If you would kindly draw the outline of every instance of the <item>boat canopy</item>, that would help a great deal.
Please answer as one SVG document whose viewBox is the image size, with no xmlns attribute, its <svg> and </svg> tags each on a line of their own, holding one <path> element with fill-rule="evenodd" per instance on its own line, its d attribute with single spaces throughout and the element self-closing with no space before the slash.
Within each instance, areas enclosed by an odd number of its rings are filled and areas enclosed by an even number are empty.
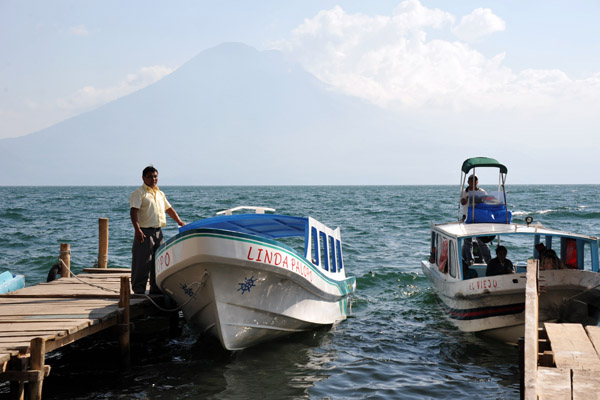
<svg viewBox="0 0 600 400">
<path fill-rule="evenodd" d="M 475 158 L 470 158 L 464 161 L 462 166 L 462 170 L 466 175 L 472 168 L 483 167 L 495 167 L 499 168 L 501 173 L 506 174 L 507 172 L 507 167 L 500 163 L 496 160 L 492 158 L 486 157 L 473 157 Z"/>
<path fill-rule="evenodd" d="M 286 237 L 304 237 L 308 226 L 308 218 L 273 214 L 237 214 L 233 215 L 224 215 L 195 221 L 179 228 L 179 233 L 193 229 L 206 228 L 220 229 L 256 235 L 270 239 L 274 239 Z"/>
</svg>

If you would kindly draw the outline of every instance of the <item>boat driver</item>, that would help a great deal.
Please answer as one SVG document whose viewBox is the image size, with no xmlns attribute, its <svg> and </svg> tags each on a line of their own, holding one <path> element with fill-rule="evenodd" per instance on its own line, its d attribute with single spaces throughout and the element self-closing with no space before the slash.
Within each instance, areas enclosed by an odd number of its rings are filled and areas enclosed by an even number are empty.
<svg viewBox="0 0 600 400">
<path fill-rule="evenodd" d="M 474 191 L 481 195 L 486 195 L 487 193 L 485 190 L 478 187 L 478 180 L 477 175 L 473 174 L 468 177 L 468 186 L 462 193 L 460 202 L 463 206 L 463 222 L 466 218 L 469 205 L 469 193 Z M 468 266 L 474 264 L 473 249 L 473 238 L 465 238 L 462 248 L 462 255 L 463 261 Z M 487 264 L 491 259 L 490 250 L 486 242 L 478 237 L 476 239 L 479 253 Z"/>
<path fill-rule="evenodd" d="M 476 175 L 473 174 L 468 177 L 468 185 L 466 189 L 462 192 L 460 202 L 463 206 L 463 221 L 466 219 L 468 211 L 470 197 L 474 197 L 477 195 L 487 195 L 487 192 L 483 189 L 478 187 L 478 179 Z M 469 192 L 478 192 L 470 195 L 469 197 Z"/>
</svg>

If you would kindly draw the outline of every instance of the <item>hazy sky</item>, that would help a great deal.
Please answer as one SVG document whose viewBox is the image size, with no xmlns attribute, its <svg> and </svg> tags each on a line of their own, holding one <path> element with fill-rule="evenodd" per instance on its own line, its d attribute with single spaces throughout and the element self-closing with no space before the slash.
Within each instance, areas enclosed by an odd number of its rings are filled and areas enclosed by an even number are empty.
<svg viewBox="0 0 600 400">
<path fill-rule="evenodd" d="M 547 152 L 549 158 L 558 159 L 562 152 L 586 150 L 586 157 L 597 156 L 586 165 L 598 169 L 600 90 L 600 1 L 573 0 L 569 2 L 508 0 L 470 1 L 397 0 L 359 1 L 300 0 L 278 1 L 113 1 L 109 0 L 61 1 L 0 0 L 0 138 L 17 137 L 31 133 L 144 87 L 176 69 L 203 50 L 228 41 L 242 42 L 261 50 L 280 49 L 314 75 L 341 92 L 363 98 L 393 112 L 423 117 L 425 128 L 447 133 L 449 142 L 458 140 L 477 141 L 483 134 L 496 140 L 513 142 L 520 153 Z M 488 150 L 480 154 L 493 156 Z"/>
</svg>

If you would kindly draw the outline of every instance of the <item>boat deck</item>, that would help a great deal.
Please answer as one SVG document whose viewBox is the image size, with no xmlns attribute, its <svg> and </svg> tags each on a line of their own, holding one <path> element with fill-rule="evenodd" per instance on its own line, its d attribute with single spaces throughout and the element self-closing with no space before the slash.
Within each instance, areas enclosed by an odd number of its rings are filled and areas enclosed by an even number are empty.
<svg viewBox="0 0 600 400">
<path fill-rule="evenodd" d="M 118 325 L 123 361 L 129 364 L 129 320 L 145 315 L 152 306 L 149 299 L 142 295 L 132 295 L 129 283 L 129 270 L 125 269 L 118 272 L 111 270 L 97 270 L 104 273 L 85 273 L 69 278 L 64 277 L 51 282 L 25 288 L 0 296 L 0 381 L 11 381 L 11 393 L 21 399 L 25 382 L 29 382 L 34 391 L 39 391 L 38 395 L 34 395 L 30 398 L 41 398 L 41 381 L 50 373 L 50 367 L 44 364 L 45 354 L 82 338 Z M 157 301 L 163 296 L 154 296 Z"/>
</svg>

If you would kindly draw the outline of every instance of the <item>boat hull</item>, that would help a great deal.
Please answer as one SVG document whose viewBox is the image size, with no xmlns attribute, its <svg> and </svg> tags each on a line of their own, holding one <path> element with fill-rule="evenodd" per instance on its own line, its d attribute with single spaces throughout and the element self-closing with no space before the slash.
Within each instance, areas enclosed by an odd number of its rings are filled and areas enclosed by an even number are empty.
<svg viewBox="0 0 600 400">
<path fill-rule="evenodd" d="M 6 271 L 0 274 L 0 294 L 8 293 L 25 287 L 25 279 L 24 275 L 13 275 L 10 271 Z"/>
<path fill-rule="evenodd" d="M 285 335 L 333 324 L 346 318 L 348 304 L 347 297 L 354 289 L 354 277 L 338 281 L 329 277 L 316 267 L 286 247 L 280 246 L 276 242 L 234 232 L 220 232 L 200 229 L 189 232 L 157 252 L 157 284 L 179 304 L 187 321 L 198 329 L 219 339 L 225 349 L 238 350 Z"/>
<path fill-rule="evenodd" d="M 426 261 L 422 261 L 422 270 L 431 282 L 446 316 L 461 331 L 478 333 L 508 343 L 515 343 L 524 333 L 525 292 L 526 280 L 525 274 L 512 274 L 478 278 L 461 281 L 451 281 L 435 270 L 435 266 Z M 543 284 L 543 290 L 539 298 L 539 322 L 552 322 L 558 320 L 588 324 L 598 324 L 598 313 L 590 313 L 589 303 L 596 307 L 600 306 L 600 274 L 591 271 L 571 270 L 555 270 L 551 271 L 540 271 L 540 280 Z"/>
</svg>

